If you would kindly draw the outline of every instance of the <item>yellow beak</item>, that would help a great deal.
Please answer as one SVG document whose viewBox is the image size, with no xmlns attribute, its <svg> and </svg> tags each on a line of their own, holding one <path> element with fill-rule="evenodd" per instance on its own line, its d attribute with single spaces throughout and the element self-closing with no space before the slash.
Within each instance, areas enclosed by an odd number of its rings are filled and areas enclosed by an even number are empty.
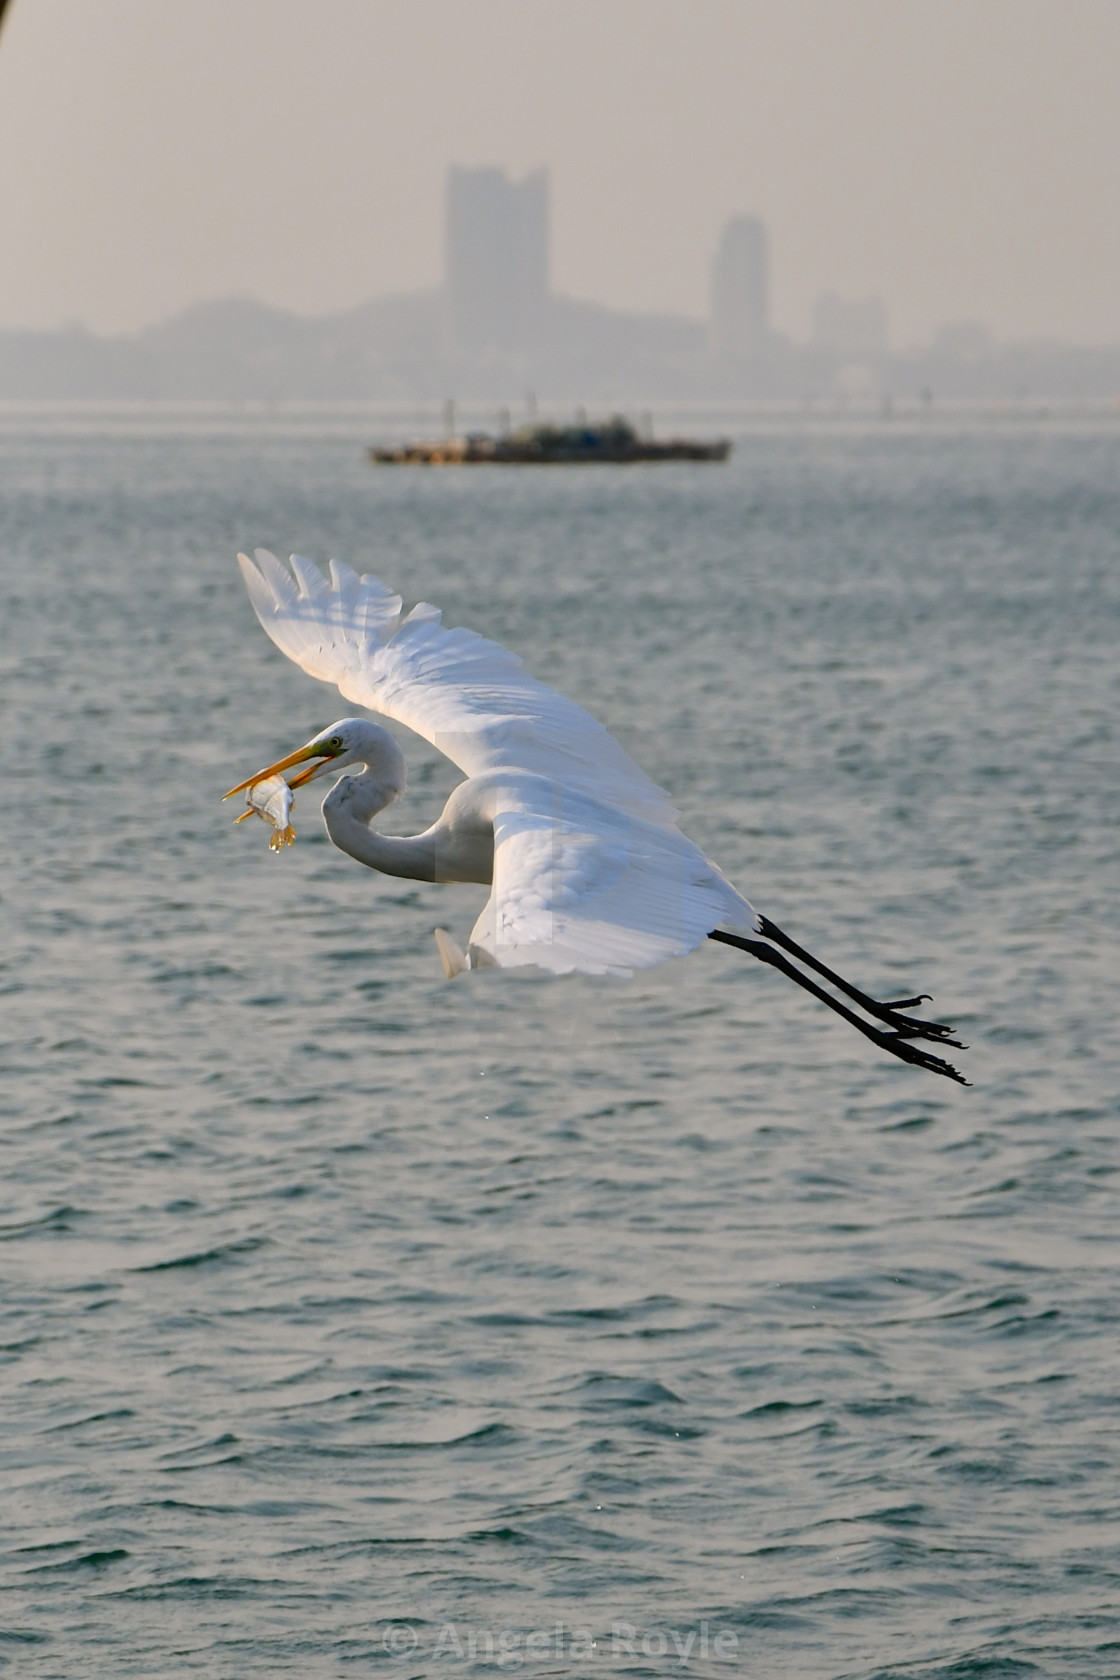
<svg viewBox="0 0 1120 1680">
<path fill-rule="evenodd" d="M 329 760 L 333 755 L 321 745 L 313 743 L 294 752 L 251 776 L 222 796 L 225 799 L 297 764 L 311 760 Z M 305 771 L 290 780 L 289 786 L 295 789 L 311 778 L 320 766 L 316 761 Z"/>
</svg>

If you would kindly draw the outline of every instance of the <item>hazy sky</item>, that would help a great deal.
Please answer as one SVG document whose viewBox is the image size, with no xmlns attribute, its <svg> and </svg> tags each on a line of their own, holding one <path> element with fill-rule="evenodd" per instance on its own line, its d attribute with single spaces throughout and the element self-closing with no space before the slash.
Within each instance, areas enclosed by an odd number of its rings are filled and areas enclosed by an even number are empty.
<svg viewBox="0 0 1120 1680">
<path fill-rule="evenodd" d="M 77 318 L 100 330 L 129 330 L 204 297 L 249 293 L 300 312 L 322 312 L 440 278 L 443 180 L 448 163 L 552 168 L 554 288 L 615 306 L 703 313 L 710 257 L 725 218 L 741 210 L 762 214 L 772 234 L 774 324 L 805 337 L 814 296 L 824 288 L 887 299 L 895 344 L 924 338 L 938 321 L 978 317 L 1005 334 L 1120 341 L 1120 0 L 315 0 L 11 0 L 0 43 L 0 325 L 46 326 Z"/>
</svg>

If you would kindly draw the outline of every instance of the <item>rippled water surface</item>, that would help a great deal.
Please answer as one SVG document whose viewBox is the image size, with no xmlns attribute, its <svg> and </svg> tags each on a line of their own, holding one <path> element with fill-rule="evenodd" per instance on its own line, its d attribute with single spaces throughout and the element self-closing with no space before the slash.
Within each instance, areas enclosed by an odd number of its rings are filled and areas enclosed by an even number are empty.
<svg viewBox="0 0 1120 1680">
<path fill-rule="evenodd" d="M 1113 1676 L 1120 1673 L 1117 918 L 1120 895 L 1120 425 L 751 426 L 728 466 L 422 474 L 367 469 L 357 418 L 5 414 L 0 421 L 3 783 L 0 1664 L 23 1676 L 459 1674 L 494 1671 L 826 1677 Z M 892 1062 L 771 971 L 714 945 L 628 982 L 441 975 L 432 927 L 467 935 L 482 892 L 383 880 L 333 851 L 303 795 L 295 850 L 273 857 L 258 822 L 233 828 L 224 789 L 351 708 L 282 659 L 257 628 L 232 558 L 255 543 L 349 560 L 519 650 L 534 673 L 587 703 L 681 806 L 685 827 L 773 920 L 882 996 L 924 987 L 969 1043 L 970 1091 Z M 456 773 L 411 737 L 403 831 L 427 826 Z"/>
</svg>

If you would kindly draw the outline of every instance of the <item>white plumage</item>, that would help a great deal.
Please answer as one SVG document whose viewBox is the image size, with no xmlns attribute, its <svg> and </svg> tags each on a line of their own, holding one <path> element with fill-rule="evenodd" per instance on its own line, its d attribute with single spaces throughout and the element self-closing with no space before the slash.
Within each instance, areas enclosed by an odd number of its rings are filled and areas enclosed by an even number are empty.
<svg viewBox="0 0 1120 1680">
<path fill-rule="evenodd" d="M 880 1002 L 825 966 L 747 902 L 677 826 L 677 813 L 666 797 L 589 713 L 528 675 L 515 655 L 466 629 L 445 629 L 438 609 L 423 602 L 402 619 L 400 598 L 379 582 L 331 560 L 329 581 L 309 561 L 293 556 L 289 568 L 264 549 L 239 558 L 253 607 L 272 642 L 311 676 L 336 685 L 344 697 L 420 733 L 467 774 L 435 823 L 422 834 L 397 839 L 374 830 L 371 820 L 401 794 L 405 783 L 404 757 L 389 731 L 365 719 L 343 719 L 230 792 L 235 793 L 302 764 L 291 789 L 352 764 L 363 773 L 341 777 L 322 804 L 331 841 L 363 864 L 389 874 L 424 880 L 482 882 L 491 889 L 465 955 L 441 929 L 436 938 L 446 974 L 486 965 L 624 975 L 694 949 L 709 938 L 741 949 L 780 970 L 892 1055 L 966 1084 L 955 1068 L 912 1041 L 956 1044 L 948 1027 L 904 1014 L 922 998 Z M 797 962 L 830 983 L 879 1024 L 874 1026 L 804 973 Z"/>
<path fill-rule="evenodd" d="M 639 769 L 605 728 L 579 706 L 530 676 L 513 653 L 466 629 L 446 629 L 437 608 L 423 602 L 402 618 L 402 599 L 374 579 L 331 560 L 329 582 L 312 563 L 293 555 L 289 570 L 271 553 L 258 549 L 254 559 L 238 556 L 249 594 L 262 626 L 278 648 L 310 675 L 335 684 L 346 699 L 405 725 L 424 737 L 472 778 L 476 818 L 493 827 L 492 895 L 472 934 L 471 946 L 502 967 L 536 965 L 555 972 L 626 973 L 697 948 L 716 927 L 757 934 L 760 923 L 754 910 L 677 826 L 677 814 L 664 792 Z"/>
</svg>

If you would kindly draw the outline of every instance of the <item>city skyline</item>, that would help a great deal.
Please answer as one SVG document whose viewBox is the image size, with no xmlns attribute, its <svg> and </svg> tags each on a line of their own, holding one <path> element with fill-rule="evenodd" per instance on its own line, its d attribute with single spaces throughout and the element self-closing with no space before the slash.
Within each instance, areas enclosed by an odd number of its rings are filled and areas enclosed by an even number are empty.
<svg viewBox="0 0 1120 1680">
<path fill-rule="evenodd" d="M 513 354 L 526 348 L 542 327 L 548 302 L 642 318 L 671 317 L 674 312 L 619 309 L 557 291 L 551 284 L 551 167 L 544 164 L 517 180 L 499 165 L 448 164 L 443 183 L 441 270 L 437 283 L 361 299 L 356 309 L 407 304 L 440 297 L 445 349 L 469 355 L 490 352 Z M 1000 337 L 990 324 L 972 318 L 935 320 L 927 339 L 904 345 L 890 339 L 890 304 L 875 292 L 854 298 L 827 286 L 814 298 L 804 334 L 782 333 L 771 324 L 771 242 L 766 222 L 754 213 L 729 214 L 710 253 L 696 253 L 696 264 L 707 276 L 706 308 L 700 315 L 679 315 L 681 321 L 704 327 L 709 351 L 715 356 L 758 357 L 775 338 L 861 357 L 881 355 L 891 349 L 957 346 L 968 359 L 988 352 Z M 314 322 L 348 312 L 281 310 L 262 296 L 231 293 L 191 299 L 180 309 L 139 329 L 139 336 L 172 328 L 179 319 L 212 308 L 246 306 Z M 58 336 L 91 333 L 85 321 L 71 320 L 52 328 L 22 328 L 0 320 L 0 333 L 43 332 Z M 138 335 L 92 331 L 93 337 L 127 339 Z"/>
<path fill-rule="evenodd" d="M 1120 9 L 1101 0 L 981 0 L 967 8 L 941 1 L 706 0 L 701 8 L 659 0 L 574 1 L 560 13 L 507 0 L 416 8 L 400 0 L 337 0 L 313 17 L 291 0 L 199 0 L 190 8 L 152 6 L 148 0 L 14 0 L 0 46 L 0 223 L 5 229 L 0 325 L 39 329 L 81 319 L 97 332 L 134 332 L 200 299 L 251 294 L 286 312 L 317 316 L 440 282 L 439 195 L 447 163 L 497 166 L 520 178 L 547 163 L 551 171 L 553 289 L 604 307 L 703 318 L 709 281 L 707 261 L 729 216 L 754 213 L 768 225 L 772 250 L 772 326 L 805 341 L 820 293 L 887 299 L 896 344 L 927 342 L 940 322 L 985 321 L 1000 339 L 1054 338 L 1083 343 L 1120 341 L 1120 224 L 1115 205 L 1114 159 L 1120 152 Z"/>
<path fill-rule="evenodd" d="M 829 288 L 814 300 L 809 330 L 802 340 L 776 331 L 771 324 L 771 242 L 765 221 L 753 213 L 730 215 L 711 254 L 695 254 L 708 276 L 707 309 L 702 317 L 614 309 L 557 292 L 552 285 L 551 170 L 544 165 L 518 180 L 496 165 L 474 167 L 451 163 L 444 178 L 442 272 L 439 285 L 365 299 L 357 310 L 410 313 L 443 356 L 474 361 L 525 357 L 557 337 L 570 339 L 573 309 L 589 319 L 678 322 L 685 328 L 701 328 L 711 362 L 764 359 L 782 342 L 812 346 L 858 359 L 880 357 L 890 351 L 888 304 L 876 294 L 851 299 Z M 277 310 L 263 299 L 237 296 L 199 299 L 138 336 L 174 334 L 178 323 L 221 311 L 285 315 L 310 325 L 335 318 L 339 311 L 317 316 Z M 996 338 L 987 324 L 968 320 L 936 323 L 930 343 L 959 348 L 966 359 L 990 352 Z M 53 337 L 81 335 L 88 330 L 72 322 Z M 700 337 L 694 337 L 693 351 L 699 354 Z"/>
<path fill-rule="evenodd" d="M 134 336 L 99 337 L 80 331 L 24 333 L 0 330 L 0 398 L 365 398 L 454 392 L 507 405 L 531 391 L 617 404 L 623 392 L 643 400 L 702 396 L 762 400 L 874 401 L 891 410 L 896 396 L 929 404 L 934 388 L 954 399 L 1021 400 L 1028 392 L 1060 400 L 1114 401 L 1120 386 L 1120 347 L 1064 352 L 1038 344 L 1001 344 L 983 322 L 940 322 L 926 346 L 891 349 L 888 305 L 876 294 L 853 298 L 825 290 L 814 303 L 810 335 L 799 342 L 771 327 L 771 245 L 766 224 L 755 214 L 729 217 L 708 263 L 707 318 L 613 309 L 554 291 L 551 270 L 550 172 L 542 167 L 518 180 L 500 168 L 451 165 L 443 182 L 443 283 L 316 317 L 281 311 L 252 298 L 205 300 Z"/>
</svg>

